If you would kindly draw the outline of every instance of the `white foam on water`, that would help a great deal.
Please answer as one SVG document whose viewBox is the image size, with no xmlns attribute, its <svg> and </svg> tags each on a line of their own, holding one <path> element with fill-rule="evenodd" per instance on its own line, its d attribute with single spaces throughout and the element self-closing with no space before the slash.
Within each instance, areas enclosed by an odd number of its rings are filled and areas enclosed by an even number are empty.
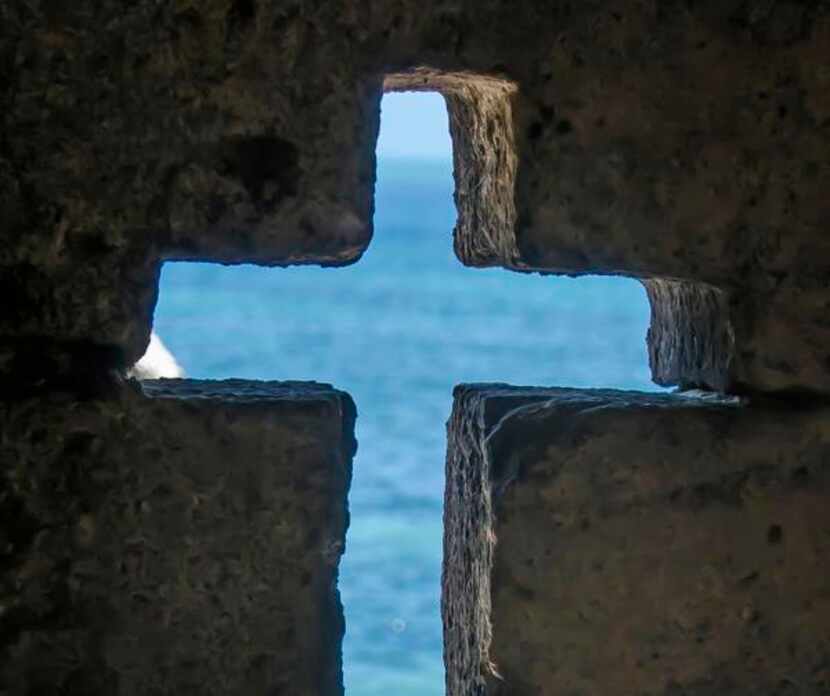
<svg viewBox="0 0 830 696">
<path fill-rule="evenodd" d="M 157 334 L 152 332 L 149 345 L 145 353 L 141 358 L 128 372 L 128 376 L 140 379 L 181 378 L 185 377 L 185 372 L 171 352 L 167 348 Z"/>
</svg>

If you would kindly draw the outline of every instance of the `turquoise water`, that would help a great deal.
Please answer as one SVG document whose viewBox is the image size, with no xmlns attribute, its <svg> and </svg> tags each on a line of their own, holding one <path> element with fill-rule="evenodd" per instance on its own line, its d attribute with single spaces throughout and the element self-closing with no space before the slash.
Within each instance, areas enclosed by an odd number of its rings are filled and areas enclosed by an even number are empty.
<svg viewBox="0 0 830 696">
<path fill-rule="evenodd" d="M 641 284 L 620 278 L 571 279 L 463 268 L 452 254 L 451 233 L 455 218 L 450 162 L 380 158 L 375 239 L 361 262 L 345 269 L 227 267 L 197 264 L 166 264 L 154 326 L 191 378 L 315 379 L 348 391 L 358 404 L 358 446 L 350 504 L 352 515 L 340 583 L 347 623 L 343 665 L 348 696 L 430 696 L 444 693 L 439 605 L 445 429 L 454 384 L 467 381 L 499 381 L 528 385 L 602 386 L 652 390 L 644 344 L 649 309 Z"/>
</svg>

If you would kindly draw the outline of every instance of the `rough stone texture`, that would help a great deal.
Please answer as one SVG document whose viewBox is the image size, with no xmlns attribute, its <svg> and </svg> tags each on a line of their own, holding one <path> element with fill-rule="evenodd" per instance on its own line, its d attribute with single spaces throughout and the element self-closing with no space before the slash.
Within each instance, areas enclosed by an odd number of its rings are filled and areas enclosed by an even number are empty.
<svg viewBox="0 0 830 696">
<path fill-rule="evenodd" d="M 525 389 L 494 385 L 459 386 L 449 428 L 443 605 L 448 694 L 678 696 L 825 694 L 830 688 L 830 582 L 824 570 L 830 560 L 830 512 L 828 508 L 830 429 L 827 408 L 789 408 L 774 404 L 747 405 L 718 399 L 603 391 Z"/>
<path fill-rule="evenodd" d="M 516 174 L 515 135 L 513 129 L 513 102 L 518 88 L 510 80 L 467 73 L 445 73 L 422 68 L 408 72 L 388 75 L 384 82 L 384 91 L 436 91 L 442 93 L 446 101 L 453 144 L 455 189 L 454 198 L 458 217 L 454 237 L 456 255 L 469 265 L 485 266 L 499 263 L 511 250 L 499 247 L 503 241 L 510 238 L 516 221 L 514 194 Z"/>
<path fill-rule="evenodd" d="M 344 621 L 335 582 L 348 520 L 346 501 L 354 449 L 354 407 L 348 395 L 314 383 L 197 382 L 176 380 L 144 383 L 145 396 L 134 381 L 111 398 L 90 400 L 59 393 L 0 403 L 0 691 L 5 696 L 104 696 L 342 694 L 340 649 Z"/>
<path fill-rule="evenodd" d="M 684 388 L 706 387 L 724 392 L 735 385 L 735 376 L 732 369 L 735 364 L 735 337 L 727 293 L 705 284 L 653 279 L 644 281 L 651 308 L 651 320 L 647 338 L 650 365 L 654 382 L 664 386 L 678 385 Z"/>
<path fill-rule="evenodd" d="M 697 2 L 456 0 L 338 0 L 322 3 L 299 0 L 80 0 L 70 3 L 6 0 L 0 2 L 0 181 L 2 296 L 0 338 L 38 337 L 109 346 L 119 368 L 140 357 L 148 340 L 159 260 L 173 258 L 227 262 L 344 264 L 357 260 L 371 238 L 375 146 L 382 89 L 418 88 L 416 75 L 447 94 L 456 146 L 457 251 L 465 263 L 564 273 L 617 273 L 648 279 L 704 283 L 730 294 L 736 345 L 730 374 L 750 390 L 830 390 L 827 318 L 830 266 L 828 187 L 830 183 L 830 6 L 825 0 L 705 0 Z M 677 366 L 692 365 L 677 381 L 696 382 L 711 345 Z"/>
<path fill-rule="evenodd" d="M 503 248 L 495 249 L 512 234 L 516 219 L 514 197 L 516 166 L 512 103 L 516 93 L 516 85 L 508 80 L 465 73 L 444 73 L 423 69 L 388 75 L 383 83 L 385 91 L 439 91 L 446 101 L 453 144 L 455 189 L 454 197 L 458 216 L 454 237 L 457 256 L 470 265 L 484 266 L 499 262 L 510 250 Z"/>
<path fill-rule="evenodd" d="M 0 90 L 3 117 L 0 136 L 0 177 L 5 224 L 2 235 L 3 296 L 14 298 L 13 313 L 0 315 L 0 334 L 38 336 L 113 344 L 125 351 L 124 364 L 134 361 L 146 348 L 159 258 L 257 262 L 278 265 L 308 262 L 340 264 L 355 260 L 370 241 L 374 155 L 381 79 L 358 81 L 336 6 L 311 7 L 299 2 L 263 3 L 241 0 L 48 3 L 4 0 L 0 17 L 0 54 L 4 69 Z"/>
<path fill-rule="evenodd" d="M 19 695 L 327 693 L 339 690 L 340 615 L 332 585 L 343 538 L 351 440 L 350 401 L 331 390 L 247 386 L 248 398 L 182 383 L 187 398 L 151 400 L 123 388 L 119 376 L 147 347 L 163 260 L 340 265 L 357 261 L 371 239 L 376 143 L 382 90 L 436 89 L 446 96 L 455 148 L 456 254 L 469 265 L 566 274 L 618 274 L 643 279 L 653 305 L 649 348 L 656 381 L 750 393 L 773 392 L 779 404 L 741 408 L 650 396 L 461 389 L 450 433 L 444 611 L 450 695 L 475 693 L 744 694 L 827 693 L 827 552 L 826 411 L 797 409 L 792 394 L 830 395 L 830 4 L 825 0 L 526 0 L 72 0 L 0 0 L 0 450 L 2 534 L 0 576 L 0 694 Z"/>
<path fill-rule="evenodd" d="M 643 280 L 651 306 L 651 323 L 647 337 L 650 364 L 654 381 L 664 386 L 701 387 L 727 392 L 750 393 L 760 387 L 765 391 L 798 393 L 824 391 L 823 375 L 830 365 L 830 323 L 828 319 L 828 304 L 824 289 L 783 289 L 769 293 L 746 293 L 722 290 L 706 283 L 658 279 Z"/>
</svg>

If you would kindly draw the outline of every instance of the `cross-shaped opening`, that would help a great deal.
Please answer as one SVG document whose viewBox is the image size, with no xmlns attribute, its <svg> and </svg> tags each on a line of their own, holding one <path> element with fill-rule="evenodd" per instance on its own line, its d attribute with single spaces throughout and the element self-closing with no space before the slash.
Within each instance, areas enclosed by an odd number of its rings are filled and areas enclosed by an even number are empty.
<svg viewBox="0 0 830 696">
<path fill-rule="evenodd" d="M 463 267 L 453 253 L 451 235 L 458 211 L 455 251 L 470 264 L 489 265 L 468 242 L 476 231 L 495 240 L 512 221 L 509 142 L 501 152 L 480 113 L 489 113 L 497 124 L 511 91 L 504 83 L 440 83 L 427 74 L 424 93 L 389 94 L 384 98 L 379 150 L 374 242 L 358 265 L 335 270 L 307 266 L 276 270 L 257 267 L 170 263 L 164 267 L 155 327 L 189 376 L 204 378 L 304 379 L 330 382 L 352 394 L 358 406 L 358 448 L 350 497 L 351 523 L 339 578 L 347 624 L 343 663 L 348 696 L 377 696 L 390 693 L 422 696 L 444 694 L 440 598 L 445 422 L 450 412 L 452 387 L 459 382 L 489 381 L 591 387 L 651 388 L 644 341 L 649 311 L 643 286 L 630 279 L 590 277 L 577 280 Z M 476 98 L 492 102 L 476 116 L 464 110 L 472 102 L 458 90 L 472 90 Z M 415 74 L 388 78 L 389 90 L 410 89 Z M 452 160 L 449 130 L 456 146 Z"/>
</svg>

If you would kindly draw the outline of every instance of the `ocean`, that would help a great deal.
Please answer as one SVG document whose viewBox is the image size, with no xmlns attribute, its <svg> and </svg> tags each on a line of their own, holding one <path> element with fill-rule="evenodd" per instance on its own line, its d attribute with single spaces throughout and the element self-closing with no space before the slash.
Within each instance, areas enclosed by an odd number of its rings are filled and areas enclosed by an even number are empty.
<svg viewBox="0 0 830 696">
<path fill-rule="evenodd" d="M 566 278 L 462 267 L 451 251 L 455 213 L 450 159 L 397 159 L 379 158 L 374 240 L 361 262 L 346 268 L 295 267 L 287 269 L 172 263 L 165 264 L 154 327 L 190 377 L 312 380 L 328 382 L 352 395 L 358 407 L 357 435 L 359 443 L 350 498 L 351 522 L 339 581 L 347 625 L 344 647 L 344 674 L 347 696 L 437 696 L 444 693 L 440 615 L 439 610 L 445 434 L 453 385 L 463 382 L 505 382 L 520 385 L 594 387 L 655 390 L 648 371 L 645 341 L 649 312 L 644 288 L 634 280 L 608 277 Z"/>
</svg>

